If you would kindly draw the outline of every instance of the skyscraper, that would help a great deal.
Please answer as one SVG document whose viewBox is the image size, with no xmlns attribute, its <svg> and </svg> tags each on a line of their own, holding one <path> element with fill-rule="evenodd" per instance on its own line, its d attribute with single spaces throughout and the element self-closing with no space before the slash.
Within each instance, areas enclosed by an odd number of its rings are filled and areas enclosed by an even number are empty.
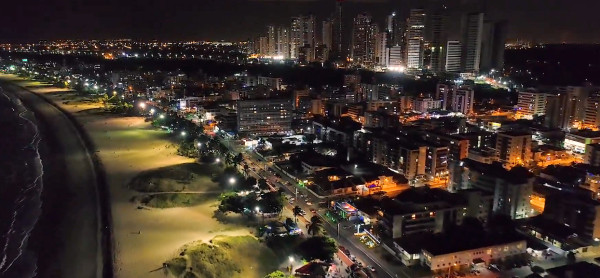
<svg viewBox="0 0 600 278">
<path fill-rule="evenodd" d="M 402 40 L 401 27 L 399 23 L 399 19 L 395 11 L 392 14 L 388 15 L 387 19 L 386 20 L 386 27 L 385 31 L 387 32 L 388 36 L 388 46 L 396 46 L 401 44 Z"/>
<path fill-rule="evenodd" d="M 323 21 L 322 26 L 322 44 L 326 46 L 329 50 L 330 51 L 332 51 L 333 47 L 333 35 L 334 21 L 330 19 Z"/>
<path fill-rule="evenodd" d="M 445 71 L 452 73 L 459 73 L 461 70 L 462 45 L 461 45 L 460 41 L 447 41 L 446 52 Z"/>
<path fill-rule="evenodd" d="M 278 56 L 284 59 L 289 59 L 290 57 L 290 34 L 289 29 L 288 29 L 284 27 L 278 27 L 277 32 L 277 56 Z"/>
<path fill-rule="evenodd" d="M 431 52 L 430 67 L 431 71 L 438 73 L 444 71 L 445 65 L 446 42 L 447 40 L 446 36 L 445 23 L 446 17 L 442 10 L 436 10 L 429 15 L 429 20 L 428 29 L 430 34 L 429 43 L 431 48 Z"/>
<path fill-rule="evenodd" d="M 459 112 L 465 115 L 469 115 L 473 113 L 473 107 L 475 99 L 474 98 L 474 90 L 470 88 L 466 87 L 464 88 L 460 88 L 454 89 L 452 97 L 452 106 L 451 104 L 452 111 Z"/>
<path fill-rule="evenodd" d="M 268 43 L 267 41 L 268 47 L 267 56 L 276 56 L 277 52 L 277 45 L 275 27 L 276 26 L 270 25 L 268 26 L 267 27 L 267 37 Z"/>
<path fill-rule="evenodd" d="M 425 11 L 422 9 L 411 9 L 410 14 L 407 20 L 406 41 L 406 56 L 407 54 L 406 62 L 407 68 L 412 69 L 417 69 L 422 68 L 423 56 L 423 46 L 425 23 Z"/>
<path fill-rule="evenodd" d="M 358 64 L 364 64 L 372 62 L 372 59 L 374 55 L 374 36 L 373 32 L 377 31 L 375 27 L 372 24 L 371 20 L 371 16 L 365 13 L 361 13 L 354 19 L 352 37 L 352 47 L 351 56 L 354 62 Z"/>
<path fill-rule="evenodd" d="M 481 48 L 482 42 L 483 25 L 484 13 L 469 13 L 464 15 L 463 15 L 461 23 L 462 33 L 462 57 L 461 66 L 463 72 L 472 73 L 478 73 L 480 69 Z"/>
<path fill-rule="evenodd" d="M 269 42 L 268 37 L 265 37 L 263 36 L 259 38 L 259 49 L 258 53 L 262 56 L 268 56 L 269 54 Z"/>
<path fill-rule="evenodd" d="M 332 16 L 332 40 L 331 53 L 333 57 L 338 58 L 344 59 L 347 55 L 346 49 L 347 45 L 344 39 L 345 38 L 344 34 L 342 12 L 342 6 L 343 0 L 336 0 L 334 12 Z"/>
<path fill-rule="evenodd" d="M 380 66 L 385 67 L 387 67 L 389 62 L 389 54 L 388 41 L 387 43 L 388 37 L 388 33 L 386 32 L 381 32 L 376 35 L 375 44 L 375 63 Z"/>
<path fill-rule="evenodd" d="M 310 48 L 309 52 L 314 53 L 315 39 L 315 18 L 312 14 L 307 16 L 303 16 L 293 17 L 291 27 L 290 34 L 290 38 L 291 58 L 298 58 L 300 55 L 300 48 Z M 310 62 L 315 57 L 307 57 Z"/>
<path fill-rule="evenodd" d="M 507 34 L 507 25 L 505 21 L 485 21 L 483 27 L 482 44 L 480 68 L 482 71 L 487 72 L 491 70 L 491 69 L 502 70 L 504 63 L 504 51 Z"/>
</svg>

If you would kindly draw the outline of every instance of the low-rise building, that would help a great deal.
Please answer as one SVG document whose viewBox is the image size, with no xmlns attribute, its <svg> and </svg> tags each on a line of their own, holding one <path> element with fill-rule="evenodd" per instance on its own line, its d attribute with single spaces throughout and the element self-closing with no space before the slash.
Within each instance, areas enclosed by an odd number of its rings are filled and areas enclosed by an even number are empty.
<svg viewBox="0 0 600 278">
<path fill-rule="evenodd" d="M 584 154 L 586 150 L 586 145 L 600 143 L 600 131 L 582 130 L 578 130 L 580 131 L 570 132 L 565 135 L 564 145 L 565 149 L 570 150 L 576 153 Z"/>
</svg>

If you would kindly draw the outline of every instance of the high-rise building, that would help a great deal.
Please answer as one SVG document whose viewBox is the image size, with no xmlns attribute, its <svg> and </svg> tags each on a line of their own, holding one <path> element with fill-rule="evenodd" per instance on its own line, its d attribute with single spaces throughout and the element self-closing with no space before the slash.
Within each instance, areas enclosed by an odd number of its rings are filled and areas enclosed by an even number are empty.
<svg viewBox="0 0 600 278">
<path fill-rule="evenodd" d="M 387 33 L 383 32 L 381 32 L 376 35 L 375 44 L 375 63 L 380 66 L 385 67 L 387 67 L 389 62 L 389 48 L 387 47 L 388 43 L 387 41 L 388 39 Z"/>
<path fill-rule="evenodd" d="M 527 91 L 520 91 L 518 95 L 517 111 L 517 115 L 522 118 L 531 119 L 535 116 L 544 115 L 546 108 L 546 98 L 547 94 L 531 90 Z"/>
<path fill-rule="evenodd" d="M 322 44 L 325 45 L 331 52 L 333 49 L 333 33 L 334 21 L 329 19 L 322 22 Z"/>
<path fill-rule="evenodd" d="M 289 59 L 290 57 L 290 33 L 288 29 L 283 27 L 279 27 L 277 30 L 277 56 L 278 56 L 284 59 Z"/>
<path fill-rule="evenodd" d="M 263 36 L 259 38 L 259 51 L 258 51 L 261 56 L 268 56 L 269 54 L 269 42 L 268 37 L 265 37 Z"/>
<path fill-rule="evenodd" d="M 396 12 L 394 12 L 388 16 L 386 20 L 386 25 L 385 32 L 386 30 L 388 36 L 387 40 L 388 44 L 388 47 L 397 46 L 401 45 L 402 41 L 402 37 L 401 26 L 399 21 L 399 16 L 397 16 Z"/>
<path fill-rule="evenodd" d="M 475 99 L 474 98 L 474 90 L 467 87 L 455 89 L 453 90 L 451 107 L 453 112 L 459 112 L 465 115 L 469 115 L 473 113 L 473 107 Z"/>
<path fill-rule="evenodd" d="M 332 18 L 332 37 L 331 56 L 337 59 L 341 59 L 345 60 L 347 53 L 347 49 L 348 45 L 345 39 L 347 37 L 344 33 L 345 31 L 343 27 L 344 23 L 342 16 L 342 6 L 343 0 L 337 0 L 335 5 L 335 9 Z"/>
<path fill-rule="evenodd" d="M 267 26 L 267 37 L 268 43 L 267 41 L 268 46 L 267 47 L 268 49 L 267 56 L 272 56 L 270 57 L 276 56 L 277 52 L 277 39 L 275 26 L 271 25 Z"/>
<path fill-rule="evenodd" d="M 446 48 L 445 71 L 452 73 L 460 73 L 461 69 L 462 45 L 460 41 L 448 41 Z"/>
<path fill-rule="evenodd" d="M 403 60 L 402 47 L 400 46 L 393 46 L 389 48 L 389 61 L 388 68 L 397 69 L 401 68 L 403 65 Z"/>
<path fill-rule="evenodd" d="M 290 46 L 292 55 L 292 58 L 298 58 L 300 55 L 301 48 L 314 48 L 315 44 L 315 18 L 312 14 L 307 16 L 301 16 L 293 17 L 291 26 L 290 35 L 291 35 Z M 310 62 L 315 57 L 307 57 Z M 310 53 L 314 53 L 314 50 L 311 50 Z"/>
<path fill-rule="evenodd" d="M 462 32 L 462 71 L 468 73 L 478 73 L 480 69 L 480 64 L 482 40 L 484 13 L 469 13 L 464 15 L 463 15 L 461 24 Z"/>
<path fill-rule="evenodd" d="M 441 100 L 441 110 L 445 110 L 452 109 L 451 105 L 452 101 L 452 91 L 455 87 L 445 84 L 438 84 L 436 90 L 436 94 L 435 98 L 438 100 Z"/>
<path fill-rule="evenodd" d="M 372 24 L 371 16 L 365 13 L 360 13 L 354 20 L 353 26 L 352 47 L 351 57 L 352 57 L 354 62 L 358 64 L 368 64 L 372 63 L 374 59 L 375 49 L 375 39 L 377 31 L 376 25 Z"/>
<path fill-rule="evenodd" d="M 600 125 L 600 92 L 592 92 L 587 99 L 583 121 L 583 128 L 594 129 L 592 130 L 597 130 Z"/>
<path fill-rule="evenodd" d="M 446 19 L 443 11 L 439 10 L 433 12 L 429 17 L 429 22 L 428 27 L 430 35 L 429 44 L 431 51 L 430 64 L 429 66 L 431 71 L 438 73 L 443 72 L 445 68 L 445 61 L 446 45 L 447 37 L 446 39 L 445 21 Z"/>
<path fill-rule="evenodd" d="M 565 113 L 564 109 L 566 105 L 567 99 L 567 95 L 564 93 L 559 93 L 557 94 L 548 94 L 546 97 L 546 103 L 544 125 L 548 128 L 554 129 L 557 128 L 561 129 L 568 128 L 568 124 L 564 127 L 565 117 Z"/>
<path fill-rule="evenodd" d="M 424 50 L 423 48 L 425 28 L 425 11 L 421 9 L 411 9 L 410 14 L 407 20 L 406 41 L 406 67 L 410 69 L 417 69 L 422 68 L 423 64 L 423 54 Z"/>
<path fill-rule="evenodd" d="M 480 68 L 481 71 L 488 72 L 493 69 L 498 70 L 502 70 L 504 63 L 504 51 L 507 34 L 507 25 L 506 21 L 485 21 L 483 26 L 482 45 Z"/>
<path fill-rule="evenodd" d="M 291 131 L 292 112 L 292 103 L 291 99 L 258 99 L 256 100 L 243 100 L 237 101 L 237 113 L 238 117 L 237 121 L 238 125 L 238 132 L 244 134 L 265 134 L 286 133 Z"/>
<path fill-rule="evenodd" d="M 528 165 L 532 159 L 531 145 L 532 141 L 532 135 L 528 133 L 518 132 L 502 132 L 497 134 L 496 147 L 496 151 L 498 160 L 503 163 L 506 168 L 511 168 L 517 165 Z"/>
</svg>

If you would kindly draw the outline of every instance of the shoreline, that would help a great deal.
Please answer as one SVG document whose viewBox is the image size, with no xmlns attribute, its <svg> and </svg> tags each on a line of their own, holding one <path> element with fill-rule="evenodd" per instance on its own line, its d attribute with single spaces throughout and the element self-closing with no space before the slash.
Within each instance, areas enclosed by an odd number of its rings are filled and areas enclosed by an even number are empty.
<svg viewBox="0 0 600 278">
<path fill-rule="evenodd" d="M 88 138 L 71 116 L 44 97 L 23 86 L 3 78 L 3 87 L 13 95 L 21 100 L 28 109 L 33 112 L 40 126 L 42 141 L 40 148 L 43 166 L 47 170 L 43 178 L 45 187 L 42 193 L 42 212 L 39 220 L 32 232 L 30 244 L 27 250 L 33 250 L 38 258 L 38 267 L 37 274 L 42 277 L 113 277 L 112 256 L 104 257 L 107 247 L 102 241 L 103 227 L 107 227 L 102 219 L 108 215 L 101 212 L 101 198 L 100 194 L 103 178 L 96 170 L 98 166 L 92 157 L 93 153 Z"/>
<path fill-rule="evenodd" d="M 70 115 L 85 131 L 94 145 L 94 152 L 106 175 L 107 190 L 110 195 L 110 207 L 112 215 L 113 265 L 113 276 L 118 277 L 165 277 L 164 271 L 156 271 L 162 268 L 164 262 L 178 256 L 181 247 L 193 242 L 201 241 L 208 242 L 216 236 L 222 235 L 227 236 L 252 235 L 254 230 L 242 222 L 232 221 L 222 222 L 213 216 L 218 199 L 210 199 L 198 205 L 185 207 L 139 209 L 137 204 L 132 201 L 132 197 L 146 194 L 132 190 L 128 186 L 130 181 L 144 172 L 189 163 L 195 163 L 195 160 L 177 155 L 171 135 L 164 131 L 154 128 L 141 117 L 129 117 L 101 112 L 95 108 L 102 108 L 100 103 L 81 101 L 82 97 L 73 92 L 14 77 L 15 82 L 52 102 Z M 215 186 L 209 178 L 200 183 L 199 191 Z"/>
<path fill-rule="evenodd" d="M 82 124 L 70 113 L 52 101 L 41 94 L 32 92 L 63 113 L 77 129 L 80 136 L 84 143 L 93 164 L 96 174 L 97 187 L 96 185 L 97 194 L 99 219 L 100 241 L 102 258 L 98 258 L 102 265 L 102 271 L 97 271 L 102 274 L 97 277 L 114 277 L 114 238 L 112 224 L 112 214 L 110 193 L 106 179 L 106 172 L 103 164 L 97 153 L 97 147 Z"/>
</svg>

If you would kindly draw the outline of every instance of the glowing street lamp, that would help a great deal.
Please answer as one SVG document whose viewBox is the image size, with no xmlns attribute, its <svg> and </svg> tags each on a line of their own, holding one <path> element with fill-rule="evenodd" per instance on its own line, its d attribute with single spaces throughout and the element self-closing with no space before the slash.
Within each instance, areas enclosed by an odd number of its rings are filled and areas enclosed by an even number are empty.
<svg viewBox="0 0 600 278">
<path fill-rule="evenodd" d="M 186 132 L 184 131 L 182 131 L 181 134 L 181 136 L 185 137 L 186 136 Z"/>
<path fill-rule="evenodd" d="M 202 146 L 202 143 L 198 142 L 197 145 L 199 148 Z"/>
<path fill-rule="evenodd" d="M 164 119 L 165 117 L 164 113 L 163 115 L 162 113 L 159 117 L 160 119 Z"/>
<path fill-rule="evenodd" d="M 236 183 L 236 179 L 234 177 L 230 177 L 232 178 L 229 178 L 229 183 L 230 185 L 234 185 Z"/>
<path fill-rule="evenodd" d="M 113 93 L 112 91 L 113 95 L 117 95 L 117 91 L 113 91 Z"/>
<path fill-rule="evenodd" d="M 215 162 L 218 163 L 220 162 L 220 158 L 216 158 Z"/>
<path fill-rule="evenodd" d="M 153 108 L 151 109 L 150 110 L 150 114 L 154 114 L 155 113 L 155 109 Z"/>
<path fill-rule="evenodd" d="M 139 104 L 140 109 L 141 108 L 144 109 L 146 108 L 146 103 L 143 102 Z"/>
</svg>

